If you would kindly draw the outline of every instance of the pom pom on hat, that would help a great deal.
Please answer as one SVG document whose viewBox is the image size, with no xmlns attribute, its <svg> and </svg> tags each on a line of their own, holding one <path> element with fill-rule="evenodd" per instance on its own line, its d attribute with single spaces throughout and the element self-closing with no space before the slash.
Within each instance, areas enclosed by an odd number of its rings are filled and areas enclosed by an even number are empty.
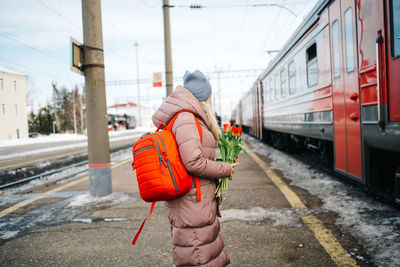
<svg viewBox="0 0 400 267">
<path fill-rule="evenodd" d="M 210 98 L 211 96 L 212 90 L 211 85 L 205 76 L 201 71 L 197 70 L 196 70 L 192 73 L 186 71 L 183 78 L 184 82 L 184 87 L 192 93 L 199 101 L 200 102 L 204 101 Z"/>
</svg>

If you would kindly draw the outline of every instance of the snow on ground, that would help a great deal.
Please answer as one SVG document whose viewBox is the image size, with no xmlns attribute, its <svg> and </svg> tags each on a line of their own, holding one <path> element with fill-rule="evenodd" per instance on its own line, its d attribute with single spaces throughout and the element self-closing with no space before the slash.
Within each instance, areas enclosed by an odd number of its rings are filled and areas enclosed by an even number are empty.
<svg viewBox="0 0 400 267">
<path fill-rule="evenodd" d="M 58 151 L 62 150 L 62 151 L 74 149 L 78 149 L 87 147 L 87 137 L 83 135 L 63 134 L 57 134 L 44 137 L 33 138 L 29 139 L 19 139 L 21 143 L 16 143 L 17 140 L 12 140 L 0 141 L 0 147 L 5 148 L 10 146 L 29 145 L 43 143 L 47 143 L 71 141 L 77 141 L 73 144 L 58 145 L 53 147 L 45 148 L 39 148 L 29 151 L 25 151 L 18 153 L 7 154 L 0 157 L 0 161 L 13 158 L 24 157 L 32 155 Z M 138 137 L 142 136 L 146 132 L 154 131 L 156 129 L 145 127 L 141 127 L 134 130 L 110 132 L 109 135 L 110 141 L 116 142 Z"/>
<path fill-rule="evenodd" d="M 53 226 L 70 221 L 85 215 L 96 207 L 101 206 L 111 207 L 125 203 L 129 201 L 136 201 L 137 199 L 123 192 L 115 192 L 110 195 L 103 197 L 91 197 L 87 191 L 78 191 L 76 192 L 66 192 L 71 194 L 72 197 L 68 197 L 65 193 L 63 196 L 65 199 L 54 203 L 42 205 L 32 210 L 26 212 L 20 216 L 9 216 L 5 218 L 0 218 L 0 244 L 11 238 L 18 237 L 31 230 L 46 227 Z M 52 197 L 62 197 L 56 195 Z"/>
<path fill-rule="evenodd" d="M 27 190 L 33 187 L 39 186 L 50 182 L 59 181 L 56 183 L 61 184 L 77 179 L 86 175 L 88 175 L 88 165 L 86 164 L 81 166 L 68 168 L 60 172 L 45 176 L 38 179 L 33 180 L 25 184 L 6 189 L 7 190 L 0 190 L 0 206 L 13 204 L 22 201 L 27 198 L 26 195 L 20 195 L 19 193 Z M 111 153 L 111 164 L 115 164 L 121 161 L 133 158 L 132 157 L 131 148 L 121 150 Z M 70 177 L 66 179 L 66 177 Z"/>
<path fill-rule="evenodd" d="M 374 259 L 375 264 L 382 266 L 400 266 L 400 211 L 397 210 L 385 204 L 380 203 L 369 197 L 357 187 L 348 184 L 337 180 L 329 175 L 320 172 L 280 151 L 274 149 L 266 145 L 251 137 L 246 136 L 246 140 L 250 145 L 252 152 L 269 157 L 272 161 L 270 164 L 271 168 L 281 170 L 285 177 L 292 180 L 290 184 L 300 187 L 321 198 L 324 202 L 322 209 L 332 211 L 338 214 L 339 216 L 335 223 L 340 226 L 343 230 L 355 237 L 364 247 L 367 251 Z"/>
<path fill-rule="evenodd" d="M 221 223 L 234 220 L 255 221 L 267 219 L 275 221 L 273 225 L 275 227 L 281 226 L 292 227 L 298 227 L 302 226 L 300 219 L 300 215 L 291 209 L 281 209 L 275 208 L 265 209 L 261 207 L 255 207 L 248 209 L 235 209 L 221 210 L 222 218 L 219 219 Z"/>
<path fill-rule="evenodd" d="M 47 143 L 52 143 L 70 141 L 86 141 L 88 136 L 81 134 L 51 134 L 49 135 L 40 135 L 39 137 L 35 138 L 11 139 L 13 140 L 0 140 L 0 148 L 12 147 L 17 146 L 22 146 L 34 144 Z M 128 135 L 134 133 L 142 133 L 146 132 L 155 131 L 155 127 L 138 127 L 132 130 L 120 131 L 114 131 L 108 132 L 110 138 L 123 136 Z"/>
<path fill-rule="evenodd" d="M 91 196 L 87 191 L 86 193 L 78 195 L 69 199 L 68 198 L 69 205 L 68 203 L 68 207 L 73 207 L 86 206 L 95 204 L 96 205 L 100 205 L 104 203 L 106 203 L 110 205 L 114 205 L 120 203 L 125 202 L 131 199 L 131 196 L 125 193 L 121 192 L 114 192 L 111 194 L 104 197 L 95 197 Z"/>
<path fill-rule="evenodd" d="M 80 216 L 87 215 L 88 212 L 99 206 L 105 206 L 110 207 L 133 201 L 138 201 L 135 197 L 123 192 L 116 192 L 104 197 L 93 197 L 86 191 L 65 191 L 53 193 L 44 198 L 57 198 L 64 199 L 54 203 L 42 205 L 25 213 L 18 217 L 8 216 L 4 218 L 0 218 L 0 244 L 6 240 L 20 236 L 30 230 L 45 227 L 57 225 L 69 221 L 79 220 Z M 87 171 L 88 165 L 70 168 L 58 173 L 35 180 L 23 185 L 0 191 L 0 206 L 9 206 L 22 201 L 40 195 L 37 193 L 31 193 L 23 194 L 21 193 L 33 187 L 55 181 L 59 183 L 63 183 L 88 175 Z M 111 153 L 111 160 L 112 164 L 131 158 L 131 148 Z M 122 218 L 114 218 L 111 220 L 117 220 Z M 63 178 L 70 176 L 70 178 L 66 179 Z"/>
</svg>

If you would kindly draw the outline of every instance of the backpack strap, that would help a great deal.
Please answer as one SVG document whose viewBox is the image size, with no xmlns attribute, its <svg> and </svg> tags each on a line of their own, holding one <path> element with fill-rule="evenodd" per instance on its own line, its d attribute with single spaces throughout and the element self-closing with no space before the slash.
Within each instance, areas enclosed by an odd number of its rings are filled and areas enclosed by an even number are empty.
<svg viewBox="0 0 400 267">
<path fill-rule="evenodd" d="M 132 245 L 135 245 L 138 238 L 142 230 L 147 219 L 149 218 L 153 211 L 154 207 L 156 203 L 157 202 L 152 202 L 152 203 L 149 215 L 145 218 L 141 225 L 132 242 Z"/>
<path fill-rule="evenodd" d="M 165 129 L 171 131 L 174 123 L 179 114 L 184 113 L 182 112 L 187 112 L 191 113 L 194 117 L 198 131 L 200 137 L 200 141 L 202 144 L 202 136 L 203 138 L 202 132 L 202 128 L 198 120 L 193 112 L 188 110 L 182 110 L 175 114 L 174 116 L 168 124 Z M 196 197 L 197 201 L 200 201 L 201 199 L 201 194 L 200 181 L 198 177 L 194 177 L 194 181 L 196 186 Z"/>
<path fill-rule="evenodd" d="M 202 143 L 202 128 L 198 120 L 193 112 L 188 110 L 182 110 L 175 114 L 173 118 L 172 118 L 168 124 L 165 129 L 171 131 L 174 123 L 179 114 L 184 113 L 182 112 L 187 112 L 191 113 L 194 117 L 199 134 L 201 143 Z"/>
</svg>

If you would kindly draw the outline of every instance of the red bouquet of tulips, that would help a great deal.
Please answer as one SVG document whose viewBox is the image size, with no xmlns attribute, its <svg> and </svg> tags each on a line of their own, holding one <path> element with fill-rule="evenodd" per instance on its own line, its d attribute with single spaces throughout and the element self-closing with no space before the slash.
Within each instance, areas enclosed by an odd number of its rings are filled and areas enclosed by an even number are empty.
<svg viewBox="0 0 400 267">
<path fill-rule="evenodd" d="M 242 128 L 231 126 L 228 124 L 224 124 L 223 132 L 219 139 L 220 156 L 217 160 L 226 162 L 230 163 L 234 163 L 238 156 L 241 151 L 246 152 L 243 141 L 241 138 L 242 132 Z M 232 177 L 222 178 L 216 189 L 216 196 L 220 197 L 220 194 L 227 191 L 228 187 L 228 180 L 232 180 Z"/>
</svg>

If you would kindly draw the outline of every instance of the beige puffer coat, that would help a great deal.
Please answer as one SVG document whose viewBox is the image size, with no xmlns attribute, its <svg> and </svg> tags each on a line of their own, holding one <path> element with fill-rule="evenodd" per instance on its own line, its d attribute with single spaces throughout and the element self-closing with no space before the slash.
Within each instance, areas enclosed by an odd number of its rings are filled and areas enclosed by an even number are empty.
<svg viewBox="0 0 400 267">
<path fill-rule="evenodd" d="M 186 195 L 178 199 L 166 202 L 169 214 L 169 219 L 171 226 L 171 236 L 173 247 L 173 261 L 176 266 L 225 266 L 231 261 L 224 249 L 224 243 L 222 237 L 219 233 L 220 227 L 218 219 L 216 215 L 217 205 L 215 198 L 215 179 L 223 178 L 230 175 L 231 168 L 229 163 L 215 161 L 215 153 L 216 143 L 209 129 L 207 117 L 199 101 L 185 88 L 178 86 L 155 113 L 152 118 L 154 123 L 157 127 L 162 123 L 168 123 L 176 113 L 182 110 L 189 110 L 195 113 L 202 127 L 203 132 L 202 144 L 200 139 L 193 115 L 189 113 L 181 113 L 177 118 L 173 126 L 172 131 L 176 139 L 183 164 L 189 173 L 200 178 L 201 192 L 201 201 L 196 201 L 196 187 L 192 184 L 192 190 Z"/>
</svg>

